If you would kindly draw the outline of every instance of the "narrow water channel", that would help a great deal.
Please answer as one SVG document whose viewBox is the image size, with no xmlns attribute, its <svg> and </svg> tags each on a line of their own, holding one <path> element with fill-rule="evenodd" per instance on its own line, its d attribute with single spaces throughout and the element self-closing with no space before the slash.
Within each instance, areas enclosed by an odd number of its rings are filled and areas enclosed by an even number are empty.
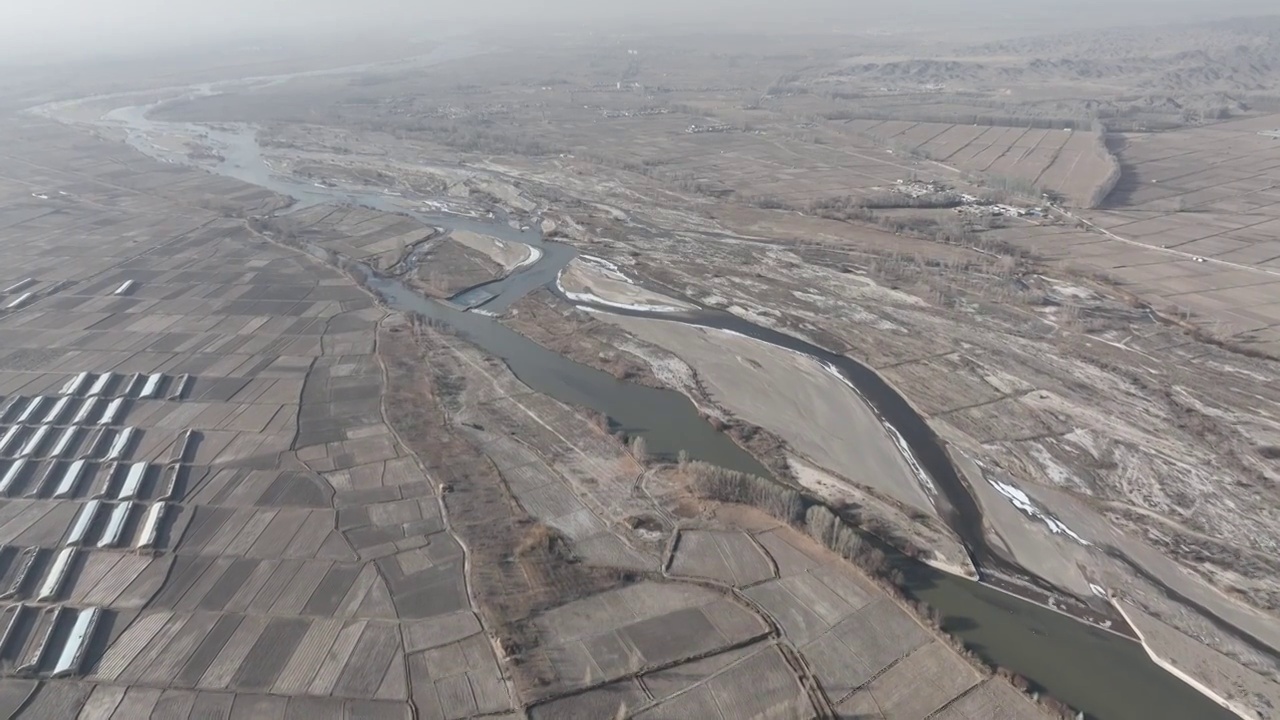
<svg viewBox="0 0 1280 720">
<path fill-rule="evenodd" d="M 1006 667 L 1096 720 L 1162 718 L 1168 720 L 1229 720 L 1236 717 L 1152 663 L 1138 644 L 985 586 L 920 566 L 910 571 L 908 592 L 942 612 L 947 627 L 989 662 Z M 624 432 L 644 436 L 651 452 L 672 459 L 682 449 L 691 456 L 735 470 L 768 475 L 760 463 L 700 417 L 691 401 L 680 393 L 623 382 L 552 352 L 489 317 L 426 298 L 397 279 L 381 277 L 365 269 L 370 286 L 393 308 L 422 315 L 448 325 L 485 352 L 504 361 L 520 380 L 537 392 L 609 415 Z M 321 203 L 355 204 L 413 216 L 427 224 L 448 229 L 466 229 L 538 247 L 544 252 L 540 261 L 482 289 L 484 295 L 467 298 L 499 313 L 532 290 L 553 283 L 559 271 L 578 253 L 572 247 L 544 240 L 535 227 L 523 232 L 500 219 L 478 219 L 417 211 L 408 200 L 379 192 L 321 187 L 275 174 L 262 157 L 252 128 L 221 125 L 217 128 L 201 127 L 225 158 L 214 171 L 295 198 L 299 207 Z M 944 493 L 953 510 L 956 529 L 980 561 L 995 562 L 982 539 L 980 510 L 951 465 L 935 435 L 904 399 L 868 368 L 792 337 L 721 313 L 699 312 L 677 316 L 681 322 L 739 332 L 834 365 L 864 395 L 883 420 L 893 425 Z M 128 128 L 130 145 L 170 163 L 187 159 L 166 154 L 145 140 L 150 133 L 163 134 L 167 128 L 190 131 L 196 126 L 155 122 L 146 117 L 147 107 L 128 107 L 109 112 L 104 123 Z"/>
</svg>

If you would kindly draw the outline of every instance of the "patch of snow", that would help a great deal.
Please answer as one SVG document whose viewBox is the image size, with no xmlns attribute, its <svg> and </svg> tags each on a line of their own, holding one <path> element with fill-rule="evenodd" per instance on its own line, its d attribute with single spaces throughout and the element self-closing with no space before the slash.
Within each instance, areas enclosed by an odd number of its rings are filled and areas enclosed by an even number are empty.
<svg viewBox="0 0 1280 720">
<path fill-rule="evenodd" d="M 1070 470 L 1059 463 L 1048 450 L 1038 443 L 1033 443 L 1029 445 L 1031 454 L 1041 467 L 1050 481 L 1058 487 L 1069 487 L 1074 488 L 1081 487 Z"/>
<path fill-rule="evenodd" d="M 1074 285 L 1067 282 L 1040 275 L 1038 278 L 1052 286 L 1054 291 L 1062 296 L 1079 299 L 1086 299 L 1093 298 L 1097 295 L 1090 289 Z"/>
<path fill-rule="evenodd" d="M 1097 445 L 1090 431 L 1084 428 L 1076 428 L 1062 437 L 1064 439 L 1073 443 L 1083 448 L 1096 458 L 1098 455 L 1098 450 Z"/>
<path fill-rule="evenodd" d="M 854 288 L 842 287 L 848 295 L 884 303 L 893 303 L 913 307 L 928 307 L 928 302 L 904 291 L 896 290 L 881 285 L 870 278 L 840 274 L 839 281 L 842 286 L 851 281 L 856 282 L 860 287 Z"/>
<path fill-rule="evenodd" d="M 1091 546 L 1092 544 L 1084 539 L 1055 517 L 1040 508 L 1024 491 L 1010 484 L 988 478 L 987 480 L 999 493 L 1003 495 L 1017 508 L 1030 517 L 1045 523 L 1051 532 L 1068 536 L 1080 545 Z"/>
<path fill-rule="evenodd" d="M 804 300 L 820 307 L 830 307 L 832 303 L 829 298 L 820 295 L 794 290 L 791 294 L 798 299 Z"/>
<path fill-rule="evenodd" d="M 634 285 L 634 283 L 628 276 L 621 272 L 620 268 L 615 264 L 602 258 L 590 255 L 582 254 L 577 259 L 592 267 L 607 278 L 628 284 Z"/>
<path fill-rule="evenodd" d="M 576 302 L 583 302 L 629 310 L 659 313 L 671 313 L 680 312 L 684 309 L 673 306 L 623 303 L 610 301 L 590 293 L 577 293 L 565 290 L 560 286 L 561 292 L 568 298 Z M 586 310 L 590 308 L 578 308 Z"/>
<path fill-rule="evenodd" d="M 777 323 L 780 313 L 767 308 L 750 308 L 737 305 L 730 305 L 724 309 L 732 314 L 759 325 L 770 328 L 777 328 Z"/>
<path fill-rule="evenodd" d="M 440 213 L 476 219 L 492 217 L 492 213 L 474 211 L 465 209 L 457 208 L 441 201 L 435 200 L 423 200 L 422 204 L 429 210 Z"/>
<path fill-rule="evenodd" d="M 852 382 L 850 382 L 838 368 L 826 362 L 818 361 L 825 371 L 837 378 L 847 387 L 857 395 L 862 402 L 875 413 L 881 425 L 887 432 L 897 447 L 921 486 L 929 495 L 936 496 L 938 491 L 931 477 L 919 462 L 905 439 L 895 427 L 882 419 L 871 404 Z"/>
<path fill-rule="evenodd" d="M 625 303 L 607 300 L 591 293 L 582 293 L 565 290 L 562 280 L 563 269 L 557 275 L 557 287 L 561 293 L 574 302 L 585 303 L 636 311 L 659 313 L 670 313 L 681 312 L 685 309 L 676 306 L 638 303 Z M 578 309 L 589 310 L 590 308 L 581 307 Z"/>
<path fill-rule="evenodd" d="M 1230 413 L 1225 412 L 1215 407 L 1210 406 L 1201 401 L 1186 388 L 1175 384 L 1173 391 L 1182 401 L 1190 405 L 1199 413 L 1222 420 L 1231 421 L 1238 419 Z"/>
<path fill-rule="evenodd" d="M 689 397 L 702 412 L 714 415 L 722 420 L 728 420 L 727 416 L 714 407 L 704 407 L 701 401 L 696 377 L 691 367 L 676 355 L 655 346 L 646 345 L 623 338 L 618 341 L 617 348 L 622 351 L 628 352 L 644 360 L 649 366 L 655 377 L 665 385 L 679 390 Z"/>
<path fill-rule="evenodd" d="M 520 262 L 511 268 L 513 272 L 522 268 L 536 264 L 543 256 L 543 251 L 539 248 L 531 246 L 526 246 L 528 250 L 528 255 Z M 500 239 L 498 242 L 501 243 Z"/>
<path fill-rule="evenodd" d="M 1211 361 L 1204 361 L 1206 366 L 1222 371 L 1246 377 L 1263 382 L 1271 382 L 1273 378 L 1241 368 L 1210 360 Z"/>
<path fill-rule="evenodd" d="M 988 373 L 981 377 L 987 384 L 1004 394 L 1009 395 L 1021 392 L 1029 392 L 1035 389 L 1033 385 L 1022 379 L 994 368 L 983 368 Z"/>
</svg>

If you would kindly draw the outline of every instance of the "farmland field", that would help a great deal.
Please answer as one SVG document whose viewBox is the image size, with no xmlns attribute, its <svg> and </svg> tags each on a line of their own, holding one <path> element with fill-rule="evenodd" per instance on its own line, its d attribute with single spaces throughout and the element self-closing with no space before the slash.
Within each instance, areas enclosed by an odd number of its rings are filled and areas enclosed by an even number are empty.
<svg viewBox="0 0 1280 720">
<path fill-rule="evenodd" d="M 325 58 L 239 44 L 175 51 L 180 60 L 29 67 L 0 85 L 0 600 L 0 717 L 431 720 L 760 719 L 994 720 L 1265 717 L 1280 704 L 1280 505 L 1274 491 L 1280 454 L 1280 139 L 1280 19 L 1066 33 L 1020 14 L 961 30 L 931 16 L 905 26 L 859 18 L 856 30 L 738 35 L 723 21 L 656 28 L 536 24 L 440 41 L 392 39 L 382 27 L 364 65 L 349 48 Z M 427 29 L 397 16 L 395 33 Z M 1036 38 L 1005 37 L 1021 21 Z"/>
<path fill-rule="evenodd" d="M 1093 203 L 1100 187 L 1107 183 L 1115 166 L 1097 133 L 1025 127 L 996 127 L 923 122 L 854 120 L 845 125 L 850 131 L 868 136 L 888 145 L 979 176 L 1016 179 L 1043 191 L 1058 193 L 1072 204 L 1088 207 Z"/>
</svg>

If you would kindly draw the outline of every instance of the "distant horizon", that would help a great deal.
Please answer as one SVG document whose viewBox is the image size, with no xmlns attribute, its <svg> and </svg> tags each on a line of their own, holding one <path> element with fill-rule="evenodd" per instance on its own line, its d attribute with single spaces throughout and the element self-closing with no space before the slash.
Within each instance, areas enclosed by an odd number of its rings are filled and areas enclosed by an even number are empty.
<svg viewBox="0 0 1280 720">
<path fill-rule="evenodd" d="M 1256 16 L 1280 17 L 1280 10 L 1269 0 L 1182 0 L 1126 0 L 1108 2 L 1090 0 L 1083 6 L 1046 3 L 1030 8 L 1013 0 L 988 0 L 987 9 L 937 0 L 901 0 L 893 5 L 875 4 L 863 8 L 837 0 L 794 0 L 783 7 L 773 0 L 703 0 L 696 2 L 653 0 L 642 5 L 604 8 L 578 0 L 553 0 L 537 9 L 524 3 L 486 4 L 483 16 L 469 6 L 434 1 L 381 0 L 353 3 L 348 0 L 282 0 L 268 5 L 250 0 L 227 0 L 219 5 L 142 0 L 125 0 L 108 5 L 94 0 L 43 0 L 0 9 L 0 61 L 10 65 L 43 64 L 94 58 L 123 59 L 183 50 L 205 52 L 226 44 L 294 44 L 311 39 L 329 44 L 339 37 L 357 43 L 386 41 L 404 43 L 412 36 L 444 36 L 485 32 L 600 32 L 744 34 L 791 34 L 854 35 L 873 30 L 924 35 L 944 29 L 957 42 L 1004 37 L 1033 36 L 1111 26 L 1166 25 Z"/>
</svg>

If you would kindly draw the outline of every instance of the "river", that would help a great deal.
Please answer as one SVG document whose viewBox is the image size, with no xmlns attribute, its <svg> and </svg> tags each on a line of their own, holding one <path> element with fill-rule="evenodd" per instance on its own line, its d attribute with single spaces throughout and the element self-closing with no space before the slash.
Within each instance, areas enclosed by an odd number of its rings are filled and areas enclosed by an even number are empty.
<svg viewBox="0 0 1280 720">
<path fill-rule="evenodd" d="M 992 588 L 920 565 L 909 571 L 907 592 L 942 612 L 945 627 L 988 661 L 1010 669 L 1090 717 L 1103 720 L 1158 717 L 1170 720 L 1231 720 L 1232 714 L 1152 663 L 1139 644 Z M 758 461 L 701 418 L 692 402 L 682 394 L 624 382 L 547 350 L 488 316 L 427 298 L 396 278 L 380 276 L 365 268 L 368 282 L 390 307 L 441 321 L 487 353 L 504 361 L 519 379 L 534 390 L 571 404 L 587 407 L 607 415 L 624 432 L 645 437 L 649 452 L 672 459 L 679 452 L 734 470 L 768 475 Z M 126 129 L 130 145 L 165 162 L 187 162 L 187 158 L 158 149 L 146 138 L 173 132 L 205 134 L 223 158 L 212 171 L 294 198 L 294 209 L 322 203 L 353 204 L 413 216 L 425 224 L 451 230 L 469 230 L 539 247 L 543 257 L 508 277 L 468 293 L 467 304 L 483 303 L 484 309 L 501 312 L 529 292 L 550 284 L 577 252 L 573 247 L 544 239 L 536 227 L 521 231 L 499 217 L 488 219 L 421 211 L 421 203 L 386 192 L 321 186 L 275 173 L 263 158 L 252 127 L 224 123 L 214 126 L 159 122 L 147 118 L 147 105 L 114 109 L 103 118 L 103 124 Z M 836 367 L 886 422 L 894 427 L 946 497 L 951 524 L 980 564 L 999 564 L 1001 559 L 986 550 L 980 508 L 951 465 L 937 437 L 909 404 L 869 368 L 792 337 L 723 313 L 701 311 L 661 317 L 701 326 L 728 329 L 810 356 Z"/>
</svg>

